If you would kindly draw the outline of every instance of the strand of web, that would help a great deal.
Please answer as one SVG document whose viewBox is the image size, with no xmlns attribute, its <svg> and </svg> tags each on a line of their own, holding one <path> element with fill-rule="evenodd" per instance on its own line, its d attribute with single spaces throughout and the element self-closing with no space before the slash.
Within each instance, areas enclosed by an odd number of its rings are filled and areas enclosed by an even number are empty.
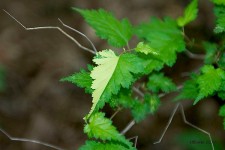
<svg viewBox="0 0 225 150">
<path fill-rule="evenodd" d="M 159 144 L 162 140 L 171 123 L 178 108 L 180 107 L 183 121 L 184 121 L 184 123 L 204 133 L 208 135 L 211 143 L 212 149 L 213 150 L 214 150 L 214 146 L 210 133 L 192 124 L 186 120 L 186 117 L 184 112 L 183 105 L 179 103 L 175 106 L 175 107 L 167 124 L 162 134 L 161 135 L 161 136 L 158 141 L 157 141 L 152 144 Z"/>
<path fill-rule="evenodd" d="M 36 140 L 29 139 L 25 138 L 20 138 L 11 136 L 11 135 L 1 128 L 0 129 L 1 134 L 2 133 L 12 141 L 27 142 L 36 144 L 44 146 L 57 150 L 65 150 L 57 146 L 53 145 L 43 142 Z"/>
<path fill-rule="evenodd" d="M 96 54 L 97 53 L 97 49 L 96 48 L 89 38 L 84 34 L 77 30 L 69 26 L 64 23 L 58 18 L 59 22 L 65 27 L 73 31 L 74 31 L 82 36 L 86 38 L 91 45 L 93 49 L 93 50 L 88 48 L 81 45 L 78 41 L 68 34 L 63 30 L 59 27 L 55 26 L 51 26 L 35 27 L 29 28 L 25 26 L 12 15 L 10 13 L 3 9 L 3 11 L 7 14 L 20 25 L 26 30 L 35 30 L 50 29 L 55 29 L 59 31 L 71 40 L 79 47 L 84 50 L 89 52 L 93 54 Z"/>
</svg>

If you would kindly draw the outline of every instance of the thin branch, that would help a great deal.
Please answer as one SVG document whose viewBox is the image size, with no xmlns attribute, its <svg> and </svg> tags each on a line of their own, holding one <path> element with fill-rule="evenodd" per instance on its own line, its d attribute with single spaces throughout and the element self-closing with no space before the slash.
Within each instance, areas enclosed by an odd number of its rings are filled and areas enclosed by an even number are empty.
<svg viewBox="0 0 225 150">
<path fill-rule="evenodd" d="M 88 40 L 92 47 L 95 52 L 96 54 L 97 52 L 97 50 L 93 43 L 86 35 L 79 31 L 67 25 L 63 22 L 62 21 L 62 20 L 58 18 L 58 19 L 63 26 L 79 34 L 84 37 Z"/>
<path fill-rule="evenodd" d="M 179 102 L 175 107 L 168 122 L 159 140 L 158 141 L 153 143 L 153 144 L 157 144 L 161 142 L 167 130 L 170 125 L 175 114 L 179 106 Z"/>
<path fill-rule="evenodd" d="M 28 28 L 25 26 L 13 16 L 8 12 L 6 10 L 2 10 L 7 14 L 13 19 L 26 30 L 35 30 L 50 29 L 54 29 L 58 30 L 67 37 L 71 40 L 82 49 L 89 52 L 93 54 L 94 54 L 96 53 L 92 50 L 83 46 L 75 39 L 60 28 L 61 27 L 52 26 L 36 27 Z"/>
<path fill-rule="evenodd" d="M 132 128 L 135 124 L 135 120 L 132 120 L 120 133 L 123 135 Z"/>
<path fill-rule="evenodd" d="M 182 116 L 184 123 L 204 133 L 208 135 L 211 143 L 212 149 L 213 150 L 214 150 L 214 147 L 212 139 L 210 133 L 192 124 L 186 120 L 186 118 L 182 104 L 178 103 L 175 107 L 167 124 L 159 140 L 153 143 L 153 144 L 157 144 L 161 142 L 167 130 L 171 123 L 178 108 L 180 107 Z"/>
<path fill-rule="evenodd" d="M 197 59 L 204 60 L 205 59 L 205 55 L 199 54 L 195 54 L 191 52 L 188 50 L 185 51 L 185 52 L 187 56 L 193 59 Z"/>
<path fill-rule="evenodd" d="M 134 145 L 136 149 L 138 138 L 138 136 L 135 136 L 128 139 L 129 140 L 135 139 L 135 142 Z"/>
<path fill-rule="evenodd" d="M 54 149 L 59 150 L 65 150 L 61 148 L 47 143 L 35 140 L 30 139 L 22 138 L 13 137 L 4 130 L 1 128 L 0 127 L 0 132 L 1 132 L 12 141 L 26 142 L 33 143 L 44 146 Z"/>
<path fill-rule="evenodd" d="M 144 97 L 144 93 L 141 91 L 139 91 L 141 90 L 135 87 L 133 87 L 133 90 L 142 97 Z"/>
<path fill-rule="evenodd" d="M 115 116 L 116 115 L 123 109 L 120 107 L 119 107 L 110 118 L 111 121 Z"/>
</svg>

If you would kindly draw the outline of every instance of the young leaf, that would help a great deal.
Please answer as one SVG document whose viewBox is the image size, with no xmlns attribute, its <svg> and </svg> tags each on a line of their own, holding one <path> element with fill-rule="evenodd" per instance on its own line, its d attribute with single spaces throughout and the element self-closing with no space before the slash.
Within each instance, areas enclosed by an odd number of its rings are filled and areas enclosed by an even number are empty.
<svg viewBox="0 0 225 150">
<path fill-rule="evenodd" d="M 81 14 L 89 25 L 94 28 L 95 32 L 96 30 L 96 35 L 100 37 L 102 39 L 106 39 L 110 45 L 117 47 L 121 47 L 126 46 L 132 35 L 132 27 L 130 23 L 127 19 L 123 19 L 122 21 L 117 20 L 112 13 L 110 13 L 102 9 L 96 10 L 84 10 L 76 8 L 73 8 L 73 9 Z"/>
<path fill-rule="evenodd" d="M 89 122 L 84 128 L 84 132 L 87 133 L 87 134 L 89 138 L 93 138 L 100 139 L 104 141 L 106 140 L 110 141 L 111 140 L 120 142 L 128 146 L 128 147 L 132 147 L 132 144 L 127 140 L 126 140 L 124 136 L 120 134 L 112 124 L 112 122 L 110 119 L 103 117 L 106 115 L 103 113 L 99 112 L 94 114 L 89 118 Z"/>
<path fill-rule="evenodd" d="M 139 42 L 136 48 L 135 47 L 136 52 L 138 52 L 143 53 L 147 55 L 148 54 L 157 55 L 159 54 L 155 51 L 157 50 L 155 50 L 148 45 L 149 44 L 144 44 L 143 42 Z"/>
<path fill-rule="evenodd" d="M 180 93 L 175 99 L 176 100 L 192 99 L 194 100 L 197 96 L 198 96 L 199 92 L 197 81 L 196 76 L 192 75 L 192 79 L 188 80 L 184 83 L 183 87 Z"/>
<path fill-rule="evenodd" d="M 128 148 L 124 146 L 114 142 L 108 142 L 102 143 L 95 141 L 88 140 L 89 141 L 86 141 L 85 145 L 84 145 L 78 149 L 81 150 L 136 150 L 136 148 Z"/>
<path fill-rule="evenodd" d="M 172 81 L 170 78 L 164 76 L 163 73 L 159 73 L 157 74 L 155 73 L 149 76 L 149 81 L 147 83 L 147 88 L 155 93 L 159 92 L 160 90 L 167 93 L 171 91 L 176 90 L 176 86 Z"/>
<path fill-rule="evenodd" d="M 85 88 L 85 92 L 90 94 L 94 91 L 91 89 L 92 79 L 90 76 L 90 73 L 82 69 L 79 73 L 75 73 L 72 75 L 61 79 L 60 81 L 64 82 L 65 81 L 72 83 L 78 86 L 78 87 Z"/>
<path fill-rule="evenodd" d="M 203 42 L 203 46 L 206 51 L 206 55 L 204 60 L 205 64 L 210 64 L 214 63 L 215 59 L 215 57 L 217 50 L 217 45 L 215 43 Z"/>
<path fill-rule="evenodd" d="M 222 82 L 222 78 L 224 74 L 224 71 L 221 69 L 216 69 L 212 66 L 210 65 L 206 65 L 201 69 L 202 75 L 198 76 L 197 81 L 197 82 L 199 86 L 199 93 L 194 102 L 194 105 L 200 100 L 203 98 L 209 96 L 207 95 L 212 95 L 215 91 L 219 90 L 220 87 Z"/>
<path fill-rule="evenodd" d="M 92 86 L 91 86 L 94 91 L 92 95 L 93 99 L 93 104 L 90 112 L 88 116 L 89 117 L 93 111 L 98 110 L 103 105 L 99 106 L 96 105 L 100 102 L 103 103 L 108 101 L 112 96 L 113 94 L 117 94 L 122 86 L 124 88 L 129 88 L 131 84 L 135 81 L 135 77 L 132 75 L 135 74 L 142 73 L 144 68 L 143 63 L 142 65 L 143 60 L 136 56 L 136 55 L 128 53 L 124 53 L 119 56 L 118 56 L 111 50 L 105 50 L 103 51 L 98 53 L 97 56 L 93 60 L 98 66 L 94 68 L 91 74 L 92 79 L 94 80 Z"/>
<path fill-rule="evenodd" d="M 175 21 L 170 18 L 165 18 L 163 21 L 156 18 L 152 18 L 150 22 L 146 23 L 144 23 L 135 28 L 134 32 L 138 37 L 147 41 L 149 45 L 152 49 L 157 50 L 158 56 L 161 60 L 169 66 L 172 66 L 176 61 L 176 52 L 180 52 L 184 50 L 185 48 L 185 44 L 181 30 L 178 27 L 176 21 Z"/>
<path fill-rule="evenodd" d="M 220 107 L 219 114 L 219 116 L 224 117 L 225 117 L 225 103 L 224 105 Z"/>
<path fill-rule="evenodd" d="M 198 0 L 192 0 L 192 1 L 186 8 L 184 12 L 184 16 L 178 18 L 177 20 L 177 24 L 181 27 L 182 27 L 189 23 L 193 21 L 197 18 L 198 8 Z"/>
</svg>

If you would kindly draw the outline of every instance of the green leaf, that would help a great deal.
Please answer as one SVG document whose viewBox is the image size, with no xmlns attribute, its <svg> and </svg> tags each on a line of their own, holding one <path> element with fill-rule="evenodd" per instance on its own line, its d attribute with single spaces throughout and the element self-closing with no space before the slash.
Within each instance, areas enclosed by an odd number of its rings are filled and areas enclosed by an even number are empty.
<svg viewBox="0 0 225 150">
<path fill-rule="evenodd" d="M 66 77 L 62 78 L 60 81 L 64 82 L 66 81 L 74 84 L 81 88 L 85 88 L 85 92 L 90 94 L 94 91 L 91 89 L 92 79 L 90 76 L 90 73 L 86 71 L 83 69 L 78 73 L 74 73 L 73 75 Z"/>
<path fill-rule="evenodd" d="M 134 103 L 135 100 L 136 102 L 136 99 L 132 98 L 131 90 L 129 89 L 130 90 L 125 89 L 121 89 L 120 93 L 112 98 L 109 103 L 112 108 L 119 107 L 128 108 L 132 108 L 132 107 Z"/>
<path fill-rule="evenodd" d="M 155 74 L 151 74 L 149 77 L 149 81 L 147 83 L 147 88 L 155 93 L 159 93 L 157 92 L 162 91 L 166 93 L 176 90 L 176 86 L 172 81 L 170 78 L 166 77 L 165 77 L 163 73 L 153 73 Z"/>
<path fill-rule="evenodd" d="M 224 117 L 225 117 L 225 103 L 224 105 L 220 107 L 219 114 L 219 116 Z"/>
<path fill-rule="evenodd" d="M 194 102 L 194 104 L 195 104 L 203 98 L 213 94 L 215 91 L 219 90 L 222 81 L 222 77 L 224 73 L 222 69 L 215 69 L 213 66 L 209 65 L 205 65 L 201 70 L 202 74 L 197 78 L 197 82 L 199 86 L 199 93 Z"/>
<path fill-rule="evenodd" d="M 225 1 L 223 0 L 211 0 L 214 4 L 219 5 L 225 5 Z"/>
<path fill-rule="evenodd" d="M 183 88 L 182 89 L 180 93 L 175 99 L 176 100 L 181 100 L 190 99 L 194 99 L 198 96 L 199 92 L 197 81 L 196 75 L 192 75 L 191 79 L 184 82 Z"/>
<path fill-rule="evenodd" d="M 144 44 L 144 42 L 139 42 L 136 48 L 134 49 L 138 52 L 143 53 L 147 55 L 148 54 L 157 55 L 159 54 L 155 51 L 157 50 L 155 50 L 148 45 L 149 44 Z"/>
<path fill-rule="evenodd" d="M 91 71 L 91 76 L 93 80 L 92 89 L 94 89 L 94 91 L 92 95 L 93 99 L 93 104 L 90 112 L 88 116 L 89 117 L 94 111 L 99 109 L 99 108 L 103 107 L 104 103 L 111 99 L 112 95 L 117 95 L 121 87 L 125 88 L 129 88 L 130 86 L 136 79 L 136 78 L 132 75 L 141 73 L 144 71 L 143 60 L 136 56 L 136 55 L 129 53 L 124 53 L 119 56 L 118 56 L 111 50 L 105 50 L 103 51 L 98 53 L 97 56 L 93 60 L 98 66 L 94 68 L 92 72 Z M 100 106 L 96 104 L 100 102 Z"/>
<path fill-rule="evenodd" d="M 125 147 L 122 145 L 116 143 L 110 142 L 103 143 L 95 141 L 87 140 L 89 141 L 86 141 L 85 145 L 84 145 L 78 149 L 81 150 L 136 150 L 136 148 L 129 148 Z"/>
<path fill-rule="evenodd" d="M 89 138 L 93 138 L 100 139 L 104 141 L 106 140 L 110 141 L 111 140 L 120 142 L 128 146 L 128 147 L 132 147 L 132 144 L 127 140 L 126 140 L 124 136 L 120 134 L 112 124 L 112 122 L 110 119 L 103 117 L 106 115 L 103 113 L 99 112 L 94 114 L 89 118 L 89 122 L 84 128 L 84 132 L 87 133 L 87 134 Z"/>
<path fill-rule="evenodd" d="M 137 36 L 142 39 L 146 40 L 151 48 L 157 51 L 154 52 L 158 53 L 160 59 L 169 66 L 172 66 L 176 61 L 176 53 L 185 50 L 185 43 L 183 37 L 182 32 L 178 27 L 176 21 L 170 18 L 165 18 L 162 22 L 162 20 L 156 18 L 152 18 L 150 22 L 147 23 L 143 23 L 137 27 L 136 27 L 134 31 Z"/>
<path fill-rule="evenodd" d="M 184 12 L 184 16 L 178 18 L 177 20 L 177 24 L 181 27 L 182 27 L 189 23 L 193 21 L 197 18 L 198 12 L 198 0 L 192 0 L 192 1 L 186 8 Z"/>
<path fill-rule="evenodd" d="M 205 64 L 211 64 L 215 62 L 215 57 L 217 50 L 217 45 L 215 43 L 203 42 L 203 46 L 206 51 L 206 55 L 204 60 Z"/>
<path fill-rule="evenodd" d="M 135 121 L 138 122 L 142 121 L 143 120 L 147 117 L 148 114 L 152 114 L 156 112 L 158 109 L 160 105 L 160 101 L 158 97 L 159 96 L 146 94 L 144 98 L 144 102 L 143 102 L 136 100 L 133 101 L 133 106 L 131 108 L 132 115 Z"/>
<path fill-rule="evenodd" d="M 216 26 L 214 30 L 215 33 L 221 33 L 225 31 L 225 6 L 219 5 L 220 6 L 216 6 L 214 9 L 214 13 L 216 17 Z"/>
<path fill-rule="evenodd" d="M 126 46 L 132 35 L 132 26 L 128 20 L 127 19 L 123 19 L 122 21 L 117 20 L 112 13 L 106 11 L 102 9 L 96 10 L 84 10 L 76 8 L 74 8 L 72 9 L 78 12 L 83 16 L 85 20 L 90 26 L 94 28 L 95 31 L 97 36 L 98 36 L 102 39 L 106 39 L 110 45 L 117 47 L 121 47 Z"/>
</svg>

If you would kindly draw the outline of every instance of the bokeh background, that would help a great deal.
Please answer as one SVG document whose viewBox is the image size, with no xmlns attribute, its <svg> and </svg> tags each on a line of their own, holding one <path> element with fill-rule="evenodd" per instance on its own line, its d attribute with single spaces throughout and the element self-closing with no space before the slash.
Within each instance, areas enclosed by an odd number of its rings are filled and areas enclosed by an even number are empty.
<svg viewBox="0 0 225 150">
<path fill-rule="evenodd" d="M 70 7 L 87 8 L 103 8 L 114 13 L 119 18 L 128 17 L 135 26 L 142 21 L 147 21 L 151 16 L 155 16 L 159 17 L 168 16 L 175 18 L 182 14 L 183 8 L 191 1 L 185 0 L 106 0 L 41 0 L 37 1 L 33 0 L 0 0 L 0 76 L 4 79 L 4 83 L 0 83 L 0 127 L 13 136 L 34 139 L 53 144 L 68 150 L 75 150 L 84 143 L 87 137 L 83 132 L 83 128 L 84 122 L 82 117 L 89 112 L 91 105 L 91 96 L 84 93 L 84 90 L 68 83 L 60 83 L 59 79 L 78 71 L 82 68 L 86 68 L 86 64 L 91 62 L 92 55 L 84 51 L 56 30 L 25 31 L 22 27 L 1 10 L 5 9 L 20 21 L 27 27 L 44 26 L 63 26 L 58 22 L 57 18 L 61 18 L 65 23 L 77 29 L 87 35 L 99 50 L 109 48 L 106 42 L 96 37 L 93 30 L 86 24 L 80 15 L 71 11 Z M 155 145 L 152 143 L 159 139 L 176 104 L 170 100 L 175 96 L 171 94 L 162 98 L 162 105 L 157 113 L 136 125 L 126 134 L 127 138 L 135 136 L 139 136 L 137 146 L 138 150 L 206 150 L 211 149 L 208 136 L 192 128 L 184 123 L 181 116 L 180 111 L 177 112 L 165 136 L 160 144 Z M 192 101 L 183 101 L 186 117 L 188 121 L 211 133 L 216 149 L 220 150 L 224 149 L 225 137 L 225 132 L 222 125 L 222 118 L 218 117 L 218 109 L 221 103 L 216 97 L 199 102 L 196 106 L 192 106 Z M 212 12 L 213 6 L 208 0 L 200 0 L 200 8 L 198 20 L 192 23 L 185 28 L 187 35 L 191 38 L 214 41 L 213 33 L 214 17 Z M 170 76 L 178 86 L 188 77 L 183 76 L 186 72 L 198 69 L 202 64 L 202 60 L 189 59 L 185 54 L 179 54 L 177 64 L 172 68 L 165 68 L 166 75 Z M 0 150 L 51 150 L 48 148 L 35 144 L 20 142 L 10 141 L 4 134 L 0 133 Z M 112 120 L 120 131 L 132 120 L 128 111 L 122 111 Z M 65 29 L 65 30 L 85 46 L 90 47 L 90 44 L 83 38 L 75 33 Z M 190 144 L 191 140 L 204 142 L 204 144 Z M 107 117 L 112 114 L 114 110 L 106 109 Z M 195 53 L 204 53 L 200 50 Z"/>
</svg>

